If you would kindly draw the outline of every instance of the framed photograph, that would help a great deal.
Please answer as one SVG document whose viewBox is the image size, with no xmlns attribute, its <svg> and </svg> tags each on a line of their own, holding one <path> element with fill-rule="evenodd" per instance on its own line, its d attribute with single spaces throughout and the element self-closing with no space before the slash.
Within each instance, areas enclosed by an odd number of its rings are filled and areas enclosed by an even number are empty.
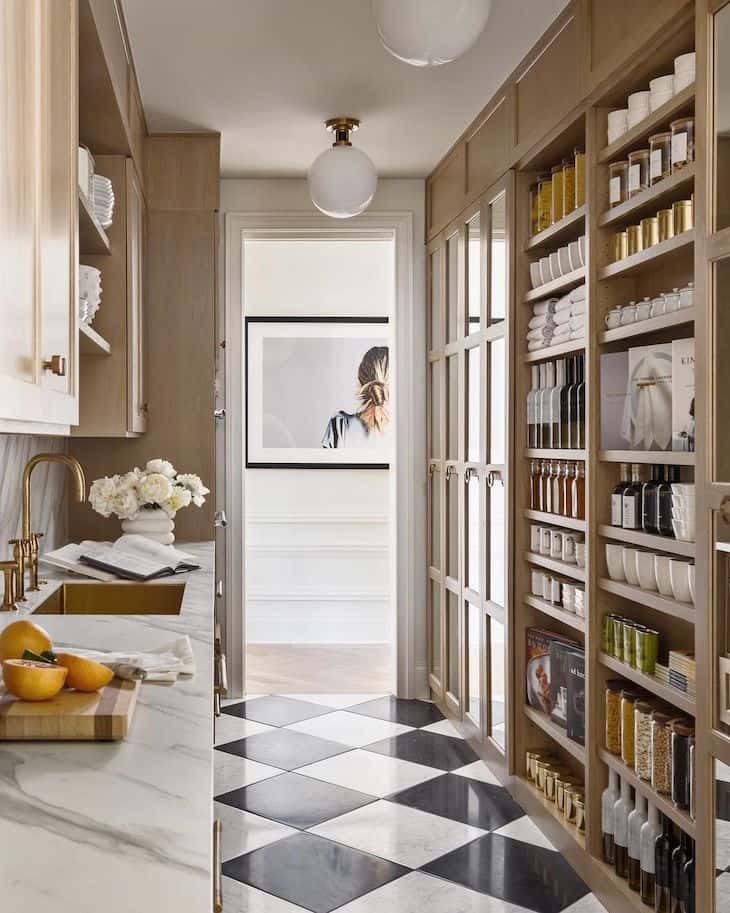
<svg viewBox="0 0 730 913">
<path fill-rule="evenodd" d="M 395 435 L 390 356 L 390 326 L 387 318 L 251 317 L 245 320 L 246 384 L 246 466 L 250 468 L 353 468 L 388 469 L 392 458 Z"/>
</svg>

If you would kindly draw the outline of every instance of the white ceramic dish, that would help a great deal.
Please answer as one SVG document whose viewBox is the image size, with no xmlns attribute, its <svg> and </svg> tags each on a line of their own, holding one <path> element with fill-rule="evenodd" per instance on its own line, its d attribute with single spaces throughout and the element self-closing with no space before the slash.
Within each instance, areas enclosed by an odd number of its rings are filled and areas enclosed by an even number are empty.
<svg viewBox="0 0 730 913">
<path fill-rule="evenodd" d="M 605 547 L 606 560 L 607 564 L 607 572 L 610 579 L 619 582 L 624 582 L 626 578 L 623 565 L 623 547 L 620 545 L 607 543 Z"/>
<path fill-rule="evenodd" d="M 673 597 L 673 593 L 671 585 L 670 572 L 669 564 L 671 560 L 668 556 L 656 554 L 654 557 L 655 577 L 656 587 L 661 595 L 667 597 Z"/>
<path fill-rule="evenodd" d="M 614 135 L 618 138 L 625 133 L 627 129 L 628 109 L 621 109 L 609 112 L 607 121 L 608 131 L 609 135 Z"/>
<path fill-rule="evenodd" d="M 649 82 L 649 88 L 650 94 L 672 94 L 674 89 L 674 74 L 671 74 L 663 76 L 657 77 Z"/>
<path fill-rule="evenodd" d="M 579 252 L 580 256 L 581 265 L 584 266 L 586 265 L 586 239 L 585 235 L 581 235 L 578 239 Z"/>
<path fill-rule="evenodd" d="M 639 585 L 642 590 L 651 591 L 656 591 L 657 587 L 656 583 L 654 559 L 654 554 L 647 552 L 638 552 L 636 558 L 636 563 Z"/>
<path fill-rule="evenodd" d="M 540 264 L 538 260 L 534 262 L 530 263 L 530 276 L 533 289 L 539 287 L 542 283 L 540 271 Z"/>
<path fill-rule="evenodd" d="M 627 103 L 628 115 L 638 111 L 648 109 L 651 91 L 645 90 L 635 92 L 628 96 Z"/>
<path fill-rule="evenodd" d="M 670 562 L 670 578 L 674 597 L 678 602 L 689 603 L 692 601 L 689 581 L 689 563 L 685 561 L 673 558 Z"/>
<path fill-rule="evenodd" d="M 558 253 L 559 252 L 555 251 L 549 254 L 550 267 L 553 278 L 557 279 L 562 275 L 562 271 L 560 265 Z"/>
<path fill-rule="evenodd" d="M 569 252 L 569 246 L 559 248 L 558 253 L 558 260 L 562 275 L 566 275 L 572 271 L 572 269 Z"/>
<path fill-rule="evenodd" d="M 638 550 L 634 548 L 629 548 L 624 546 L 622 549 L 622 560 L 625 577 L 627 583 L 633 586 L 639 586 L 639 580 L 637 564 L 637 558 Z"/>
<path fill-rule="evenodd" d="M 690 593 L 690 597 L 693 604 L 695 603 L 695 564 L 690 564 L 688 568 L 688 584 Z"/>
<path fill-rule="evenodd" d="M 678 56 L 674 60 L 674 70 L 675 74 L 682 72 L 695 72 L 696 68 L 696 52 L 689 52 Z"/>
<path fill-rule="evenodd" d="M 542 257 L 539 262 L 541 279 L 541 284 L 546 284 L 554 279 L 551 270 L 550 260 L 549 257 Z"/>
<path fill-rule="evenodd" d="M 569 243 L 568 247 L 571 270 L 572 271 L 582 268 L 583 265 L 580 253 L 579 243 L 577 240 Z"/>
<path fill-rule="evenodd" d="M 692 524 L 674 519 L 671 520 L 672 526 L 675 536 L 678 541 L 693 542 L 695 541 L 695 526 Z"/>
<path fill-rule="evenodd" d="M 677 94 L 695 82 L 696 75 L 694 70 L 686 70 L 675 74 L 675 78 L 674 93 Z"/>
</svg>

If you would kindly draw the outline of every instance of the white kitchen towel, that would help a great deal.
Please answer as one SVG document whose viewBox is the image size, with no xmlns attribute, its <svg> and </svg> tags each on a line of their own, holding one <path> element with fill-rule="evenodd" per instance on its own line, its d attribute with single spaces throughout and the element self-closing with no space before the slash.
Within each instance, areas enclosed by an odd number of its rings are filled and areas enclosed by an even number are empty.
<svg viewBox="0 0 730 913">
<path fill-rule="evenodd" d="M 584 301 L 586 297 L 586 287 L 585 283 L 570 291 L 569 296 L 572 302 L 576 302 L 580 301 Z"/>
<path fill-rule="evenodd" d="M 557 301 L 555 308 L 556 313 L 559 313 L 565 310 L 570 310 L 571 305 L 571 301 L 568 295 L 567 295 Z"/>
<path fill-rule="evenodd" d="M 554 312 L 558 299 L 552 298 L 545 301 L 537 302 L 533 307 L 533 314 L 537 316 L 540 315 L 545 315 Z"/>
<path fill-rule="evenodd" d="M 573 340 L 583 339 L 585 335 L 585 331 L 583 327 L 575 330 L 571 331 L 570 335 L 570 339 Z"/>
<path fill-rule="evenodd" d="M 564 311 L 557 312 L 554 316 L 554 323 L 558 326 L 568 323 L 571 318 L 571 314 L 570 310 L 562 310 Z"/>
<path fill-rule="evenodd" d="M 571 307 L 571 313 L 575 315 L 576 314 L 585 314 L 585 301 L 581 301 L 579 302 L 572 302 Z"/>
<path fill-rule="evenodd" d="M 529 341 L 527 347 L 529 352 L 535 351 L 543 348 L 547 345 L 547 341 L 544 339 L 539 340 L 533 340 Z"/>
<path fill-rule="evenodd" d="M 71 648 L 67 651 L 94 660 L 112 669 L 119 678 L 140 679 L 146 682 L 175 682 L 180 675 L 194 675 L 196 671 L 195 657 L 189 637 L 185 635 L 158 648 L 144 652 L 105 652 Z"/>
<path fill-rule="evenodd" d="M 531 318 L 528 324 L 528 329 L 532 329 L 539 328 L 543 326 L 547 323 L 549 319 L 552 320 L 552 315 L 536 315 Z"/>
<path fill-rule="evenodd" d="M 529 331 L 527 335 L 527 340 L 530 341 L 544 338 L 549 339 L 553 336 L 555 329 L 553 326 L 544 326 L 546 327 L 537 328 Z"/>
<path fill-rule="evenodd" d="M 571 316 L 570 321 L 569 320 L 571 329 L 583 328 L 585 325 L 585 315 L 579 315 L 575 316 Z"/>
</svg>

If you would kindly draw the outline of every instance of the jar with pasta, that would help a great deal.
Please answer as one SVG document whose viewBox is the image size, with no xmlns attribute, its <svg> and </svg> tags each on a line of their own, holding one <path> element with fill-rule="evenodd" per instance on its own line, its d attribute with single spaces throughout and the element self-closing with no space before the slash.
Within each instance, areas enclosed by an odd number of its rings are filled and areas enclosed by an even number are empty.
<svg viewBox="0 0 730 913">
<path fill-rule="evenodd" d="M 530 210 L 530 236 L 537 234 L 540 229 L 539 226 L 539 183 L 534 183 L 530 188 L 529 194 Z"/>
<path fill-rule="evenodd" d="M 671 136 L 672 173 L 684 168 L 694 161 L 694 148 L 695 144 L 694 133 L 694 117 L 686 117 L 674 121 L 670 124 Z"/>
<path fill-rule="evenodd" d="M 635 761 L 635 745 L 634 741 L 635 729 L 635 706 L 641 695 L 633 690 L 624 688 L 621 693 L 621 758 L 626 765 L 633 768 Z"/>
<path fill-rule="evenodd" d="M 651 784 L 653 789 L 657 792 L 664 795 L 670 795 L 672 786 L 671 753 L 671 728 L 674 718 L 669 714 L 656 709 L 652 714 L 652 773 Z"/>
<path fill-rule="evenodd" d="M 637 775 L 641 780 L 651 781 L 652 769 L 651 736 L 653 707 L 651 703 L 643 700 L 636 701 L 634 717 L 635 769 Z"/>
<path fill-rule="evenodd" d="M 621 756 L 621 693 L 624 681 L 618 680 L 611 680 L 606 683 L 605 695 L 606 731 L 605 738 L 607 750 L 617 756 Z"/>
<path fill-rule="evenodd" d="M 541 231 L 549 227 L 552 223 L 552 184 L 551 177 L 549 174 L 540 176 L 538 183 L 539 188 L 538 215 L 538 230 Z"/>
<path fill-rule="evenodd" d="M 576 208 L 582 207 L 585 203 L 586 175 L 586 169 L 585 152 L 579 148 L 574 148 L 575 177 L 575 188 Z"/>
<path fill-rule="evenodd" d="M 575 185 L 575 164 L 573 160 L 564 160 L 562 164 L 562 169 L 563 175 L 562 179 L 563 199 L 563 215 L 568 215 L 576 208 Z"/>
<path fill-rule="evenodd" d="M 563 172 L 562 165 L 557 165 L 552 168 L 551 182 L 552 184 L 552 205 L 551 220 L 553 224 L 561 220 L 564 214 L 563 209 Z"/>
</svg>

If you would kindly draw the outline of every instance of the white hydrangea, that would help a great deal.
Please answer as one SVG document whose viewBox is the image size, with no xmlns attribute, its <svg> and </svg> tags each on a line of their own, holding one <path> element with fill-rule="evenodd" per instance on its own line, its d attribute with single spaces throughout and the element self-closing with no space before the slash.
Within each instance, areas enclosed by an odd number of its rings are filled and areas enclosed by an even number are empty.
<svg viewBox="0 0 730 913">
<path fill-rule="evenodd" d="M 176 471 L 173 465 L 168 461 L 161 459 L 155 459 L 147 462 L 145 469 L 145 472 L 149 474 L 161 474 L 171 481 L 176 476 Z"/>
<path fill-rule="evenodd" d="M 145 504 L 149 503 L 156 504 L 161 504 L 169 499 L 172 492 L 173 487 L 169 478 L 162 474 L 157 472 L 152 472 L 142 479 L 137 486 L 141 502 Z"/>
</svg>

